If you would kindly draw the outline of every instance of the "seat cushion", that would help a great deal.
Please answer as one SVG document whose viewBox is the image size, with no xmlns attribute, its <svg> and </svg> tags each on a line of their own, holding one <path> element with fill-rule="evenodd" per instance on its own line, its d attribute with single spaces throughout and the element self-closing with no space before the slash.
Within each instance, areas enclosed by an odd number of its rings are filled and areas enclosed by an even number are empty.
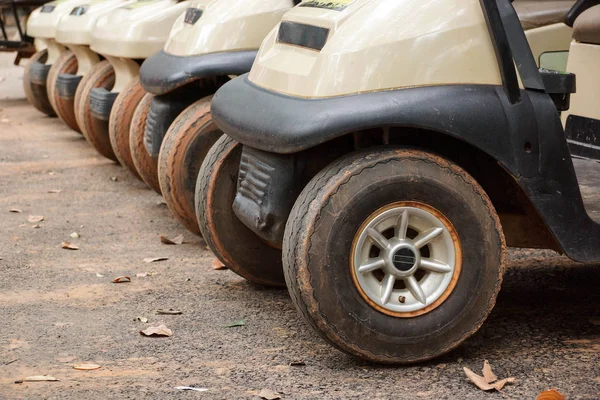
<svg viewBox="0 0 600 400">
<path fill-rule="evenodd" d="M 574 25 L 574 29 L 573 38 L 579 42 L 593 44 L 600 44 L 600 5 L 588 9 L 577 18 Z"/>
<path fill-rule="evenodd" d="M 514 0 L 513 5 L 518 15 L 524 30 L 528 30 L 565 21 L 566 15 L 571 8 L 575 4 L 575 0 Z"/>
</svg>

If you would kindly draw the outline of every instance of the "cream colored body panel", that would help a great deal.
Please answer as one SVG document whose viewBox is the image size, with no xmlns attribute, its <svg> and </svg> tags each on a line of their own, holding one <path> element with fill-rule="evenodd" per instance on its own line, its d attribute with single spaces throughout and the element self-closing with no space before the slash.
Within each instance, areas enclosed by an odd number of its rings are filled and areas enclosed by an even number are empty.
<svg viewBox="0 0 600 400">
<path fill-rule="evenodd" d="M 59 0 L 45 4 L 47 5 L 54 5 L 55 7 L 52 12 L 46 13 L 41 12 L 41 7 L 34 10 L 30 15 L 28 19 L 26 31 L 29 36 L 36 38 L 55 38 L 57 27 L 62 16 L 71 12 L 73 8 L 84 4 L 90 0 Z"/>
<path fill-rule="evenodd" d="M 571 102 L 570 109 L 562 114 L 563 125 L 565 122 L 570 114 L 600 120 L 600 77 L 598 74 L 598 66 L 600 66 L 600 45 L 587 44 L 583 43 L 573 42 L 571 45 L 568 64 L 567 71 L 576 75 L 577 79 L 577 84 L 576 93 L 571 95 Z"/>
<path fill-rule="evenodd" d="M 73 15 L 67 14 L 62 16 L 58 24 L 55 37 L 58 42 L 64 44 L 69 44 L 90 45 L 92 38 L 92 31 L 98 19 L 104 14 L 117 8 L 125 6 L 134 2 L 136 0 L 92 0 L 85 4 L 87 8 L 86 12 L 82 15 Z"/>
<path fill-rule="evenodd" d="M 90 50 L 89 46 L 85 45 L 67 44 L 66 46 L 75 56 L 77 60 L 78 69 L 75 75 L 83 76 L 89 72 L 94 65 L 100 62 L 100 58 L 98 54 Z"/>
<path fill-rule="evenodd" d="M 134 60 L 127 58 L 119 57 L 105 56 L 113 68 L 115 72 L 115 82 L 110 92 L 120 93 L 128 83 L 139 75 L 139 66 Z"/>
<path fill-rule="evenodd" d="M 96 52 L 106 56 L 143 59 L 160 50 L 164 46 L 174 22 L 190 5 L 190 1 L 178 2 L 174 0 L 139 0 L 133 3 L 105 14 L 99 19 L 93 31 L 91 49 Z"/>
<path fill-rule="evenodd" d="M 501 84 L 499 68 L 479 0 L 399 0 L 391 1 L 357 0 L 342 11 L 305 7 L 296 7 L 284 15 L 283 20 L 330 28 L 329 38 L 321 52 L 276 42 L 278 27 L 272 31 L 264 41 L 249 77 L 253 83 L 271 90 L 301 97 L 331 97 L 373 91 L 421 86 L 456 84 Z"/>
<path fill-rule="evenodd" d="M 66 51 L 66 47 L 58 43 L 52 38 L 36 38 L 35 40 L 36 50 L 41 51 L 39 50 L 47 49 L 48 55 L 45 64 L 47 65 L 51 65 Z"/>
<path fill-rule="evenodd" d="M 569 51 L 573 30 L 572 28 L 563 23 L 558 23 L 525 31 L 525 33 L 537 64 L 540 66 L 540 58 L 542 54 L 550 52 L 565 52 Z"/>
<path fill-rule="evenodd" d="M 187 56 L 217 52 L 253 49 L 258 49 L 265 36 L 278 24 L 284 13 L 293 6 L 293 0 L 197 0 L 192 3 L 192 7 L 204 10 L 201 18 L 193 25 L 184 23 L 185 14 L 177 18 L 164 49 L 168 53 L 180 56 Z"/>
</svg>

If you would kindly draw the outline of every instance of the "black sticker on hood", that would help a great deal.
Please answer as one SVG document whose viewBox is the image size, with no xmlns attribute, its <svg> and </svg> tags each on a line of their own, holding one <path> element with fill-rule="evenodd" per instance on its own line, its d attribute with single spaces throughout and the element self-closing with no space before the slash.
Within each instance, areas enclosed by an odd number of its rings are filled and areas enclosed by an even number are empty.
<svg viewBox="0 0 600 400">
<path fill-rule="evenodd" d="M 339 11 L 343 10 L 356 0 L 332 0 L 328 1 L 324 0 L 304 0 L 298 7 L 307 7 L 322 8 L 334 10 Z"/>
</svg>

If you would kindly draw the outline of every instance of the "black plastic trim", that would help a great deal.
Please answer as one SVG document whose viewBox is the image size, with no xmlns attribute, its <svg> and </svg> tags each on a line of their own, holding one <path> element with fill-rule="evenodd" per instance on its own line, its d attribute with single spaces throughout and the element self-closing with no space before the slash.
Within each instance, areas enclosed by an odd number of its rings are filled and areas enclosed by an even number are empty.
<svg viewBox="0 0 600 400">
<path fill-rule="evenodd" d="M 196 8 L 188 8 L 186 11 L 184 19 L 184 23 L 188 24 L 193 25 L 200 19 L 203 13 L 203 10 Z"/>
<path fill-rule="evenodd" d="M 43 13 L 50 13 L 54 10 L 56 6 L 54 5 L 43 5 L 40 12 Z"/>
<path fill-rule="evenodd" d="M 77 88 L 80 82 L 83 77 L 78 75 L 70 74 L 59 74 L 57 78 L 56 85 L 58 96 L 64 99 L 74 99 Z"/>
<path fill-rule="evenodd" d="M 108 121 L 112 107 L 119 93 L 109 91 L 105 88 L 100 87 L 92 89 L 90 95 L 90 109 L 91 115 L 97 119 L 104 121 Z"/>
<path fill-rule="evenodd" d="M 600 4 L 600 0 L 578 0 L 568 13 L 566 17 L 566 23 L 569 27 L 573 27 L 576 20 L 579 16 L 588 9 L 595 6 Z"/>
<path fill-rule="evenodd" d="M 142 65 L 140 71 L 140 82 L 145 90 L 156 95 L 166 94 L 193 81 L 204 77 L 234 75 L 239 75 L 249 72 L 256 57 L 258 50 L 246 50 L 206 54 L 194 56 L 177 56 L 169 54 L 162 50 L 149 57 Z"/>
<path fill-rule="evenodd" d="M 281 43 L 293 45 L 308 48 L 319 51 L 325 46 L 329 35 L 329 29 L 311 25 L 287 21 L 281 21 L 278 32 L 277 41 Z"/>
<path fill-rule="evenodd" d="M 35 84 L 40 85 L 45 87 L 46 85 L 47 78 L 51 65 L 47 64 L 39 63 L 41 62 L 37 61 L 30 64 L 29 69 L 29 77 L 31 82 Z"/>
<path fill-rule="evenodd" d="M 80 16 L 85 14 L 88 10 L 89 6 L 83 5 L 85 6 L 78 6 L 72 9 L 72 10 L 70 13 L 70 15 L 75 16 Z"/>
</svg>

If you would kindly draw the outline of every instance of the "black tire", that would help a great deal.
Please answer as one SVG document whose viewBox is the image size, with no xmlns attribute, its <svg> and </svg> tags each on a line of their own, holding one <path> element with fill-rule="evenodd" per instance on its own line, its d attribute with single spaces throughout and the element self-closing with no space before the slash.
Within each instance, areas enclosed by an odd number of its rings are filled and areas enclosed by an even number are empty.
<svg viewBox="0 0 600 400">
<path fill-rule="evenodd" d="M 30 68 L 36 63 L 40 63 L 44 64 L 47 60 L 48 54 L 47 50 L 44 50 L 37 52 L 29 59 L 24 71 L 23 80 L 25 94 L 28 102 L 38 110 L 50 117 L 57 116 L 49 101 L 47 92 L 46 85 L 33 84 L 31 81 Z"/>
<path fill-rule="evenodd" d="M 235 273 L 254 283 L 267 286 L 280 287 L 285 285 L 281 261 L 281 250 L 273 248 L 264 242 L 238 219 L 232 210 L 232 206 L 237 189 L 238 173 L 242 149 L 242 145 L 227 136 L 223 135 L 209 151 L 200 169 L 196 186 L 196 213 L 202 236 L 219 260 Z"/>
<path fill-rule="evenodd" d="M 286 282 L 294 303 L 308 322 L 332 345 L 353 356 L 370 361 L 395 364 L 420 362 L 439 356 L 453 349 L 479 329 L 493 308 L 501 283 L 505 260 L 505 241 L 499 219 L 491 202 L 479 184 L 460 167 L 442 158 L 423 151 L 404 149 L 384 149 L 378 148 L 349 155 L 330 165 L 314 177 L 297 199 L 287 223 L 283 245 L 283 263 Z M 445 300 L 426 313 L 412 317 L 400 318 L 377 310 L 365 300 L 354 282 L 350 259 L 354 238 L 365 220 L 383 207 L 400 201 L 425 203 L 450 221 L 458 236 L 458 245 L 463 257 L 457 256 L 461 269 L 451 292 Z"/>
</svg>

